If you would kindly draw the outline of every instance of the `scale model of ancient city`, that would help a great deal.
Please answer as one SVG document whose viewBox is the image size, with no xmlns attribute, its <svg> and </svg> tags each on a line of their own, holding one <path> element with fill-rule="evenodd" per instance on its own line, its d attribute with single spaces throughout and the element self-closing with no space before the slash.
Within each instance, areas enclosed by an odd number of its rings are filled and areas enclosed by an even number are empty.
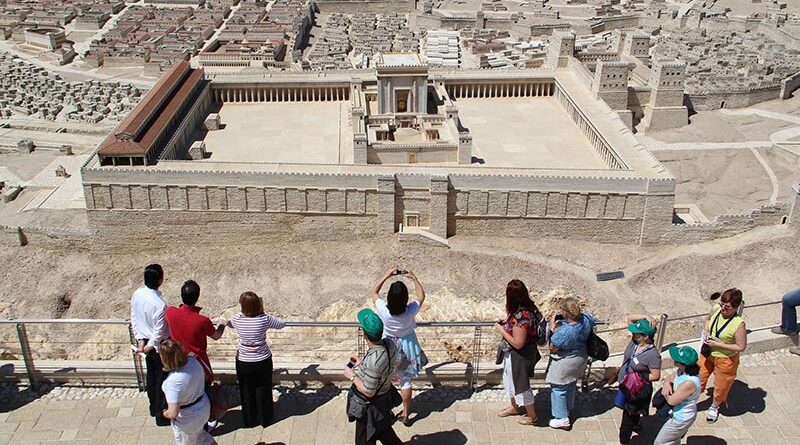
<svg viewBox="0 0 800 445">
<path fill-rule="evenodd" d="M 453 235 L 570 239 L 642 245 L 694 243 L 738 234 L 758 226 L 800 223 L 796 181 L 800 176 L 800 102 L 793 95 L 800 85 L 800 4 L 778 0 L 661 1 L 279 0 L 269 2 L 225 0 L 171 0 L 128 3 L 112 0 L 0 0 L 0 218 L 4 240 L 17 245 L 39 238 L 89 238 L 91 243 L 188 235 L 210 242 L 277 237 L 334 240 L 396 236 L 401 240 L 446 246 Z"/>
<path fill-rule="evenodd" d="M 547 318 L 563 313 L 562 303 L 575 295 L 582 309 L 592 313 L 615 361 L 631 343 L 626 314 L 659 319 L 658 347 L 694 341 L 704 329 L 713 294 L 739 288 L 749 333 L 733 407 L 714 428 L 698 417 L 689 445 L 798 444 L 797 336 L 777 334 L 781 296 L 800 286 L 800 0 L 0 0 L 0 443 L 172 443 L 171 430 L 146 427 L 145 373 L 130 324 L 132 299 L 148 263 L 164 266 L 158 286 L 167 305 L 180 306 L 184 282 L 196 280 L 203 314 L 223 326 L 240 312 L 241 295 L 258 294 L 267 313 L 288 321 L 288 330 L 268 333 L 281 421 L 263 432 L 222 425 L 220 443 L 348 443 L 354 426 L 345 423 L 344 396 L 330 383 L 350 385 L 342 371 L 349 357 L 365 352 L 356 314 L 374 306 L 371 290 L 382 275 L 407 282 L 419 299 L 419 342 L 428 357 L 425 392 L 413 402 L 439 407 L 414 428 L 399 430 L 414 443 L 458 444 L 518 441 L 516 419 L 496 419 L 492 403 L 509 400 L 491 387 L 515 373 L 494 364 L 500 335 L 495 320 L 508 318 L 507 282 L 522 280 Z M 531 428 L 524 443 L 617 443 L 615 395 L 593 384 L 617 376 L 611 362 L 589 369 L 579 404 L 592 412 L 570 433 Z M 233 331 L 208 344 L 213 369 L 225 384 L 237 381 L 239 338 Z"/>
</svg>

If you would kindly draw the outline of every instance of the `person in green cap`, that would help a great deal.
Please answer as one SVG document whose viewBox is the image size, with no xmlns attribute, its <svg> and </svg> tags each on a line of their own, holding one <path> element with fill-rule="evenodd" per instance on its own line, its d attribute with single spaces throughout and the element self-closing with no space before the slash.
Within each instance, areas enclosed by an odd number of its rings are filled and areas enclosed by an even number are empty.
<svg viewBox="0 0 800 445">
<path fill-rule="evenodd" d="M 629 444 L 633 433 L 640 430 L 641 417 L 648 414 L 649 400 L 652 395 L 652 382 L 658 381 L 661 376 L 661 353 L 654 347 L 655 321 L 652 317 L 638 314 L 630 314 L 628 318 L 628 330 L 631 334 L 631 341 L 624 351 L 623 362 L 617 373 L 617 381 L 620 385 L 620 393 L 617 405 L 621 407 L 623 411 L 619 434 L 619 444 Z M 638 373 L 644 383 L 642 389 L 633 397 L 627 389 L 625 379 L 630 373 Z"/>
<path fill-rule="evenodd" d="M 391 410 L 401 402 L 399 394 L 392 384 L 392 377 L 400 363 L 399 350 L 395 342 L 390 339 L 382 339 L 384 326 L 380 317 L 370 309 L 363 309 L 357 313 L 357 317 L 368 347 L 366 354 L 359 360 L 352 359 L 344 369 L 344 374 L 353 384 L 347 400 L 347 412 L 349 420 L 356 422 L 355 435 L 355 445 L 372 445 L 379 441 L 385 445 L 403 444 L 391 426 L 395 420 Z"/>
<path fill-rule="evenodd" d="M 700 369 L 698 365 L 698 354 L 694 348 L 687 346 L 672 346 L 669 350 L 669 354 L 678 369 L 665 380 L 662 392 L 668 404 L 673 406 L 670 419 L 664 424 L 654 441 L 654 445 L 679 445 L 696 418 L 697 412 L 697 402 L 701 393 Z"/>
</svg>

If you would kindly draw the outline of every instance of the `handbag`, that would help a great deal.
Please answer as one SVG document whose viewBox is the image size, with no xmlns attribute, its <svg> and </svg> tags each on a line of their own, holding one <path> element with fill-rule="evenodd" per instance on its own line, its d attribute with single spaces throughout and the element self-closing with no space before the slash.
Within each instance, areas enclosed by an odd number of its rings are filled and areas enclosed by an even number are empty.
<svg viewBox="0 0 800 445">
<path fill-rule="evenodd" d="M 206 390 L 206 394 L 209 399 L 211 407 L 210 411 L 209 420 L 218 420 L 234 405 L 231 399 L 220 383 L 216 381 L 212 381 L 210 385 Z M 209 374 L 213 375 L 213 374 L 208 365 L 201 360 L 197 359 Z"/>
<path fill-rule="evenodd" d="M 607 360 L 610 354 L 608 344 L 593 331 L 591 331 L 587 339 L 587 352 L 590 357 L 595 360 L 602 361 Z"/>
</svg>

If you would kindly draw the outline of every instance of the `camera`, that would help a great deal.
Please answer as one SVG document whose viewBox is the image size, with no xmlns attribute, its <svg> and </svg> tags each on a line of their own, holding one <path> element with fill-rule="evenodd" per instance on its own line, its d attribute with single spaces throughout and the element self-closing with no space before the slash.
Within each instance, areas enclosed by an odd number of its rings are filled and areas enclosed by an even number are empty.
<svg viewBox="0 0 800 445">
<path fill-rule="evenodd" d="M 349 368 L 354 368 L 356 363 L 356 359 L 352 357 L 351 357 L 347 364 L 345 365 Z"/>
<path fill-rule="evenodd" d="M 394 271 L 394 275 L 401 275 L 405 274 L 405 270 L 399 268 Z"/>
<path fill-rule="evenodd" d="M 712 351 L 710 346 L 706 343 L 703 343 L 701 346 L 700 353 L 705 357 L 709 357 Z"/>
</svg>

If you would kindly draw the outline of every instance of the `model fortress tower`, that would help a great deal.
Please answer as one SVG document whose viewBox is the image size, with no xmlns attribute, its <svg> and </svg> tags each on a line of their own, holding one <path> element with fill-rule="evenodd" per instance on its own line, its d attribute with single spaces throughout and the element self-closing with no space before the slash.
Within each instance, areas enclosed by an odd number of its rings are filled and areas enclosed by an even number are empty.
<svg viewBox="0 0 800 445">
<path fill-rule="evenodd" d="M 678 60 L 663 61 L 653 59 L 649 84 L 651 89 L 649 101 L 644 110 L 644 129 L 649 130 L 658 130 L 682 127 L 688 123 L 688 109 L 683 104 L 683 99 L 685 82 L 686 64 Z"/>
</svg>

